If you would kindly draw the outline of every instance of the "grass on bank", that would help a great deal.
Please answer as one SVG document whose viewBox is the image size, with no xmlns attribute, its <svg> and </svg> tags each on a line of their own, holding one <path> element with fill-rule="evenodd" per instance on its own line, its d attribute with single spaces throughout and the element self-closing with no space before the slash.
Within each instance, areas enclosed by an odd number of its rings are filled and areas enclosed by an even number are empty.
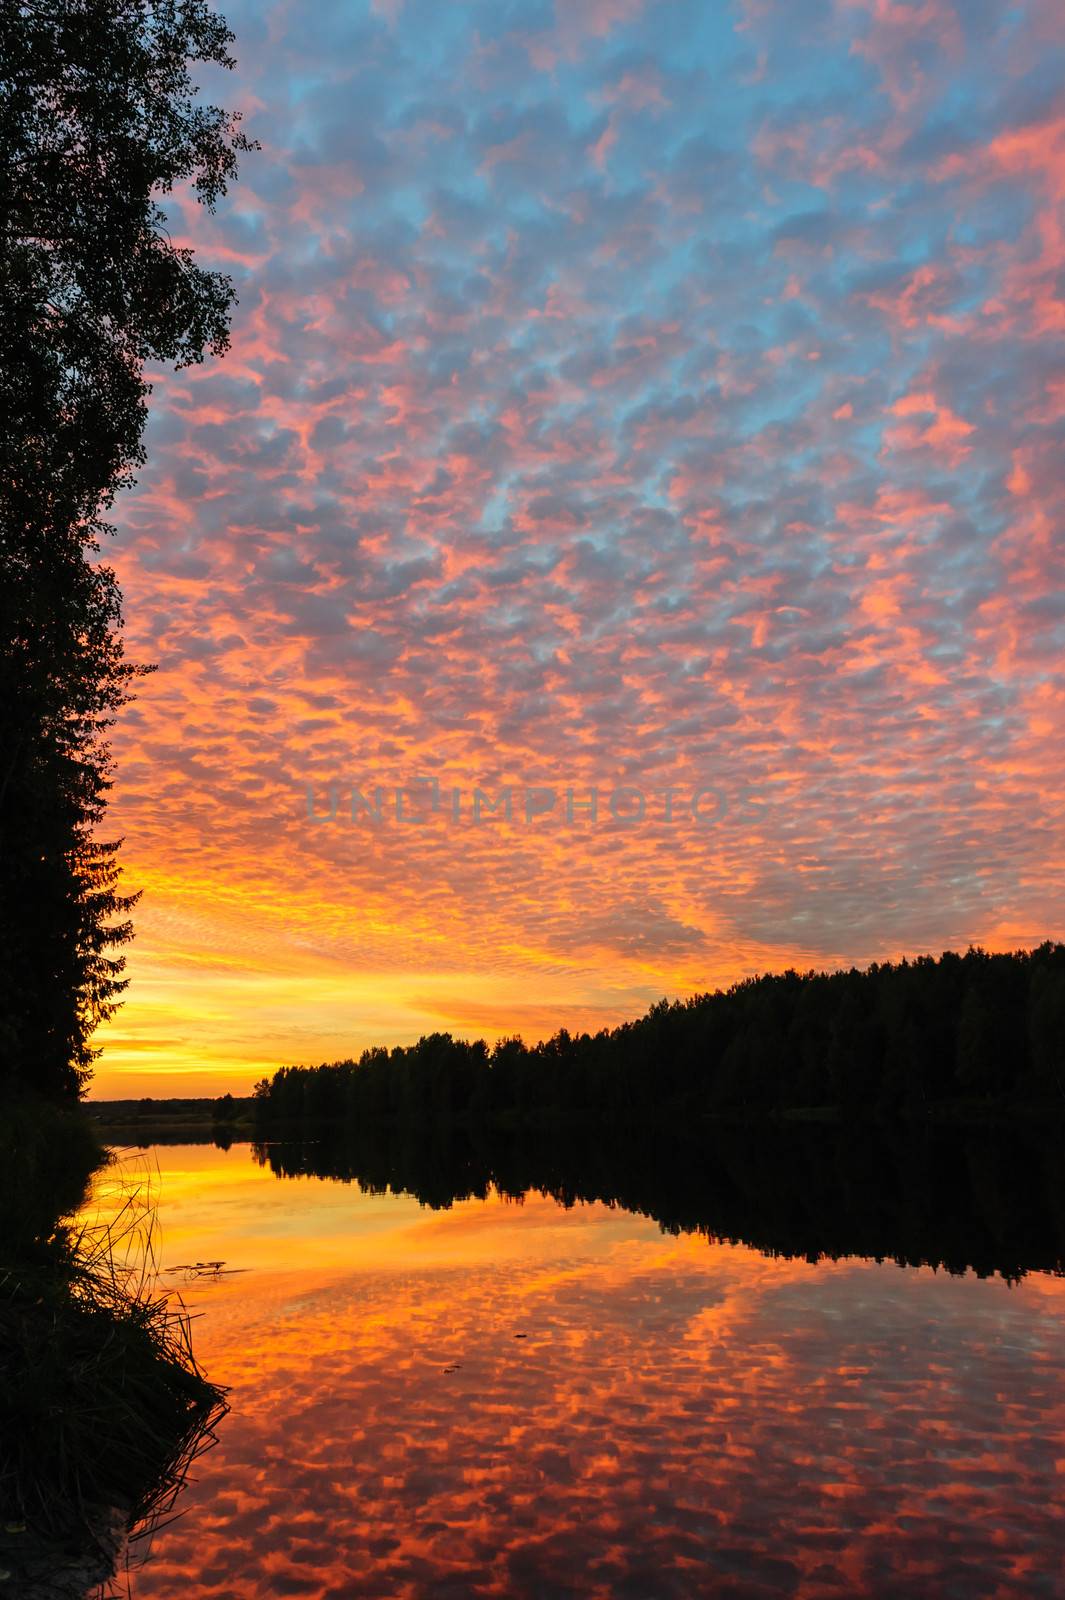
<svg viewBox="0 0 1065 1600">
<path fill-rule="evenodd" d="M 117 1172 L 108 1180 L 119 1192 L 108 1219 L 65 1223 L 61 1215 L 85 1196 L 90 1154 L 98 1168 L 104 1158 L 90 1131 L 77 1128 L 78 1113 L 22 1107 L 0 1122 L 7 1153 L 0 1193 L 17 1211 L 18 1228 L 4 1233 L 0 1256 L 0 1525 L 6 1529 L 0 1566 L 16 1579 L 24 1556 L 27 1570 L 40 1566 L 49 1549 L 98 1548 L 113 1558 L 116 1542 L 152 1530 L 171 1508 L 193 1460 L 213 1439 L 212 1429 L 226 1409 L 223 1392 L 205 1378 L 193 1355 L 189 1317 L 179 1299 L 159 1290 L 154 1247 L 155 1213 L 148 1176 Z M 66 1150 L 69 1164 L 56 1163 L 47 1146 Z M 72 1164 L 75 1150 L 81 1153 L 81 1169 Z"/>
</svg>

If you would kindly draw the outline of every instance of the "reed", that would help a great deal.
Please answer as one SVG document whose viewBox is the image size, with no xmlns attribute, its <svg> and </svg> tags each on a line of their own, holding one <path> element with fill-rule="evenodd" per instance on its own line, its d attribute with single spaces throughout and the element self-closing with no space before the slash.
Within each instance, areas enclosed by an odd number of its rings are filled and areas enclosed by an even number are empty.
<svg viewBox="0 0 1065 1600">
<path fill-rule="evenodd" d="M 113 1567 L 119 1549 L 152 1533 L 170 1513 L 193 1462 L 214 1440 L 214 1428 L 226 1409 L 224 1392 L 206 1379 L 193 1354 L 190 1317 L 179 1297 L 159 1287 L 156 1209 L 150 1173 L 127 1166 L 106 1165 L 96 1215 L 57 1225 L 29 1249 L 0 1263 L 0 1528 L 0 1567 L 30 1592 L 34 1570 L 58 1564 L 60 1551 Z"/>
</svg>

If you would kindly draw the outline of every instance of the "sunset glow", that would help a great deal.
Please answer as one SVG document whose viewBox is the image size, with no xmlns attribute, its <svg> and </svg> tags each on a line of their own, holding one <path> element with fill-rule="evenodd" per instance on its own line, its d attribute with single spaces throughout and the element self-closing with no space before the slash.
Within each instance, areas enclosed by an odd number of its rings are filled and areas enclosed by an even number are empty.
<svg viewBox="0 0 1065 1600">
<path fill-rule="evenodd" d="M 927 949 L 1035 945 L 1063 930 L 1063 428 L 1065 424 L 1065 20 L 1059 0 L 788 0 L 572 0 L 388 0 L 239 4 L 224 8 L 237 37 L 238 72 L 217 89 L 262 144 L 213 218 L 180 194 L 170 205 L 171 236 L 235 278 L 240 299 L 227 358 L 156 376 L 141 482 L 119 503 L 113 560 L 125 594 L 129 653 L 159 664 L 114 733 L 118 772 L 106 831 L 125 840 L 126 883 L 142 890 L 125 1007 L 104 1031 L 94 1096 L 240 1093 L 281 1063 L 333 1059 L 437 1029 L 489 1037 L 597 1027 L 760 970 L 857 964 Z M 379 821 L 351 799 L 382 790 Z"/>
</svg>

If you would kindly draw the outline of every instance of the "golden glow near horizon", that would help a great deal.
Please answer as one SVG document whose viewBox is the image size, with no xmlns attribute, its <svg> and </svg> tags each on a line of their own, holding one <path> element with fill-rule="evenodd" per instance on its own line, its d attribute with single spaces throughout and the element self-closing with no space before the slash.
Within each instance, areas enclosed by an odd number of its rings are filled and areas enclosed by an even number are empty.
<svg viewBox="0 0 1065 1600">
<path fill-rule="evenodd" d="M 619 960 L 609 949 L 575 972 L 551 961 L 494 966 L 489 955 L 480 967 L 416 965 L 410 972 L 382 966 L 363 972 L 345 950 L 324 950 L 273 924 L 264 907 L 234 916 L 231 906 L 213 907 L 209 897 L 190 912 L 191 895 L 176 893 L 176 909 L 158 914 L 166 890 L 147 900 L 137 916 L 138 937 L 129 955 L 130 998 L 97 1040 L 104 1046 L 92 1087 L 92 1098 L 199 1096 L 249 1092 L 255 1080 L 282 1065 L 345 1059 L 369 1045 L 408 1043 L 424 1033 L 439 1031 L 492 1040 L 516 1031 L 532 1042 L 564 1027 L 594 1031 L 638 1014 L 661 995 L 680 996 L 727 984 L 758 971 L 823 964 L 820 956 L 807 948 L 785 953 L 772 946 L 749 949 L 741 961 L 734 950 L 722 948 L 708 970 L 694 961 L 667 967 Z M 980 941 L 990 948 L 1012 948 L 1037 942 L 1035 933 L 1008 930 Z M 294 900 L 292 909 L 314 917 L 323 907 Z M 840 954 L 828 964 L 845 964 Z"/>
<path fill-rule="evenodd" d="M 114 733 L 118 775 L 107 833 L 124 837 L 128 887 L 143 888 L 127 1005 L 105 1031 L 95 1095 L 238 1092 L 281 1063 L 335 1058 L 439 1028 L 472 1035 L 598 1027 L 758 971 L 843 965 L 949 948 L 1026 946 L 1065 934 L 1065 688 L 1061 675 L 1062 385 L 1065 117 L 1040 86 L 1065 48 L 1062 8 L 1034 0 L 1006 9 L 839 0 L 829 32 L 794 6 L 670 7 L 620 0 L 561 7 L 360 8 L 233 3 L 239 69 L 224 91 L 263 143 L 214 217 L 181 192 L 169 201 L 172 236 L 234 275 L 240 300 L 225 361 L 156 375 L 142 481 L 119 504 L 113 560 L 125 593 L 130 655 L 159 665 Z M 509 787 L 514 811 L 473 815 L 475 789 L 498 801 Z M 382 789 L 380 819 L 351 801 Z"/>
</svg>

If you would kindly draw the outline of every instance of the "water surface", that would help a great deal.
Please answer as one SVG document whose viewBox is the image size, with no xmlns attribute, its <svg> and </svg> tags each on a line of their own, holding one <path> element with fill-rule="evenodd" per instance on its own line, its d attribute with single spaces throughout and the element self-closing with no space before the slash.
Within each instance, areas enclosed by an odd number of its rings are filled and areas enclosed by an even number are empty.
<svg viewBox="0 0 1065 1600">
<path fill-rule="evenodd" d="M 414 1198 L 315 1176 L 280 1177 L 243 1145 L 156 1147 L 160 1261 L 196 1313 L 196 1352 L 210 1376 L 233 1391 L 216 1448 L 199 1460 L 178 1521 L 160 1532 L 130 1582 L 136 1598 L 555 1596 L 904 1597 L 1061 1596 L 1065 1543 L 1058 1511 L 1065 1470 L 1065 1280 L 1031 1271 L 1019 1282 L 855 1258 L 809 1262 L 691 1233 L 665 1234 L 655 1220 L 601 1203 L 564 1204 L 541 1194 L 461 1199 L 435 1211 Z M 223 1260 L 219 1277 L 176 1270 Z M 279 1171 L 308 1165 L 273 1154 Z"/>
</svg>

